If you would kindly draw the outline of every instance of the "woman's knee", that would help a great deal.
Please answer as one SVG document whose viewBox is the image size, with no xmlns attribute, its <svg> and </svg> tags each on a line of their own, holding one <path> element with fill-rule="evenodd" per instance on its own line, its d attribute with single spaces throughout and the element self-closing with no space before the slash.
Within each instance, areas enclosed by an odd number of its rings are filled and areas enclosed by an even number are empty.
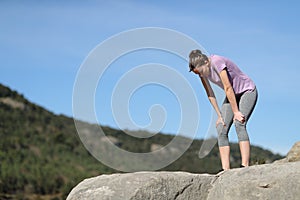
<svg viewBox="0 0 300 200">
<path fill-rule="evenodd" d="M 246 130 L 246 122 L 241 122 L 237 120 L 235 120 L 234 123 L 237 133 L 238 133 L 242 131 Z"/>
<path fill-rule="evenodd" d="M 249 139 L 249 138 L 246 128 L 246 122 L 243 123 L 237 120 L 236 119 L 234 123 L 235 125 L 236 131 L 238 138 L 239 141 L 248 141 Z"/>
<path fill-rule="evenodd" d="M 228 136 L 228 128 L 225 126 L 221 124 L 218 124 L 217 128 L 218 136 L 218 143 L 219 147 L 222 146 L 227 146 L 229 145 Z"/>
</svg>

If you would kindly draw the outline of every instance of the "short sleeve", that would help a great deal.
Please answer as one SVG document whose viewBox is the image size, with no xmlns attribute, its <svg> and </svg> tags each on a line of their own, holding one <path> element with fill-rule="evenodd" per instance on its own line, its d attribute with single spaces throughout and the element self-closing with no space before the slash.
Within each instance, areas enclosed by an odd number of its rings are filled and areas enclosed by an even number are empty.
<svg viewBox="0 0 300 200">
<path fill-rule="evenodd" d="M 225 60 L 223 59 L 219 56 L 214 56 L 214 58 L 213 62 L 218 72 L 219 73 L 227 67 L 226 64 Z"/>
</svg>

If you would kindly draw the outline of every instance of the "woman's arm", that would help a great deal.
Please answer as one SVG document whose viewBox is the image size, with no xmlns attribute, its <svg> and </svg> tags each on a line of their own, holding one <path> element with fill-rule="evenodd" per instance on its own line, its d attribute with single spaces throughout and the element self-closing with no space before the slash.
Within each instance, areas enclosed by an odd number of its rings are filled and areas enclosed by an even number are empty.
<svg viewBox="0 0 300 200">
<path fill-rule="evenodd" d="M 235 94 L 233 90 L 232 86 L 229 80 L 227 72 L 227 70 L 226 68 L 220 72 L 220 77 L 223 84 L 224 90 L 226 94 L 228 100 L 231 106 L 232 110 L 234 114 L 234 119 L 241 121 L 239 122 L 244 122 L 245 120 L 245 118 L 243 114 L 239 111 L 238 106 L 236 100 Z"/>
<path fill-rule="evenodd" d="M 208 80 L 206 79 L 208 78 L 200 77 L 202 83 L 204 87 L 207 94 L 209 100 L 216 112 L 218 116 L 218 118 L 221 118 L 221 113 L 218 105 L 216 99 L 215 95 Z"/>
</svg>

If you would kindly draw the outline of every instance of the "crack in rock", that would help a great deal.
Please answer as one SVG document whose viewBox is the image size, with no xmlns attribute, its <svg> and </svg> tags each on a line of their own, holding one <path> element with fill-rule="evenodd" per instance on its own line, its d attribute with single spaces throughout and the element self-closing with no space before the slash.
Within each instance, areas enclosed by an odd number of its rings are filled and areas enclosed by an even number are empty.
<svg viewBox="0 0 300 200">
<path fill-rule="evenodd" d="M 183 194 L 186 189 L 193 185 L 193 179 L 191 179 L 191 182 L 185 186 L 179 191 L 176 193 L 174 199 L 176 199 L 181 195 Z"/>
</svg>

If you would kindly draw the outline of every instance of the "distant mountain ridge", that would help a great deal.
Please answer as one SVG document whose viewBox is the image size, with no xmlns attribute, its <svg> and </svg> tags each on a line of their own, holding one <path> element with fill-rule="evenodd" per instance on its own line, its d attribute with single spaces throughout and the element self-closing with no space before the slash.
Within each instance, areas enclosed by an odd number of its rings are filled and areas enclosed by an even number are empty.
<svg viewBox="0 0 300 200">
<path fill-rule="evenodd" d="M 0 195 L 0 199 L 65 199 L 70 190 L 79 182 L 85 178 L 105 174 L 118 172 L 104 165 L 91 156 L 89 152 L 83 146 L 77 134 L 73 119 L 62 115 L 57 115 L 29 101 L 22 95 L 6 86 L 0 84 Z M 198 152 L 203 140 L 194 140 L 189 148 L 180 158 L 170 165 L 160 170 L 169 171 L 185 171 L 195 173 L 216 173 L 220 167 L 219 153 L 216 145 L 208 156 L 202 159 L 198 159 Z M 168 144 L 175 137 L 172 135 L 158 134 L 149 138 L 137 138 L 127 135 L 123 131 L 110 128 L 111 127 L 102 127 L 107 137 L 100 140 L 108 140 L 123 149 L 132 152 L 149 152 L 154 151 Z M 251 160 L 252 164 L 257 164 L 271 162 L 282 158 L 282 156 L 252 145 L 251 152 Z M 231 160 L 232 167 L 238 167 L 240 163 L 240 156 L 238 144 L 231 144 L 232 155 Z M 90 132 L 94 132 L 98 125 L 83 122 Z M 141 134 L 149 134 L 142 131 Z"/>
</svg>

